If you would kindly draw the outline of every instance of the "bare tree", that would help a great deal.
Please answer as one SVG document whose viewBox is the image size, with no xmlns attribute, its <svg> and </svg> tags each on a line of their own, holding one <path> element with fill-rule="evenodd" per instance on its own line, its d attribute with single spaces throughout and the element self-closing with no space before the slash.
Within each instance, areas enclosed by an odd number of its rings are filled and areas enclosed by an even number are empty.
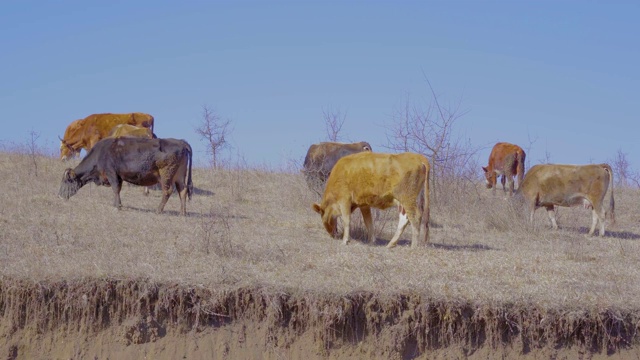
<svg viewBox="0 0 640 360">
<path fill-rule="evenodd" d="M 219 165 L 219 161 L 220 152 L 228 146 L 227 137 L 232 130 L 230 126 L 231 122 L 229 119 L 223 119 L 213 110 L 204 104 L 202 114 L 202 120 L 199 126 L 195 129 L 200 138 L 208 144 L 207 152 L 211 157 L 211 164 L 216 169 Z"/>
<path fill-rule="evenodd" d="M 426 79 L 431 96 L 425 109 L 418 104 L 412 103 L 408 96 L 403 107 L 394 113 L 391 124 L 387 125 L 387 148 L 397 151 L 408 151 L 424 154 L 430 159 L 432 172 L 432 185 L 434 189 L 434 200 L 436 200 L 435 188 L 454 178 L 465 178 L 469 180 L 475 179 L 477 170 L 473 167 L 477 167 L 476 155 L 479 150 L 472 147 L 469 139 L 465 139 L 459 136 L 454 136 L 454 125 L 459 118 L 465 115 L 467 111 L 460 108 L 460 102 L 448 107 L 442 106 L 430 82 Z"/>
<path fill-rule="evenodd" d="M 622 149 L 618 149 L 617 153 L 614 159 L 608 161 L 610 164 L 614 173 L 614 178 L 618 186 L 626 187 L 634 184 L 640 187 L 640 174 L 633 171 L 629 162 L 627 158 L 628 154 L 622 151 Z"/>
<path fill-rule="evenodd" d="M 527 132 L 528 144 L 526 147 L 526 154 L 530 155 L 531 154 L 531 150 L 534 144 L 538 141 L 538 137 L 537 135 L 532 139 L 531 135 Z M 525 162 L 526 160 L 526 169 L 530 169 L 531 167 L 531 156 L 527 156 Z"/>
<path fill-rule="evenodd" d="M 329 141 L 336 142 L 341 139 L 341 131 L 343 126 L 346 119 L 346 113 L 344 113 L 339 109 L 323 109 L 323 115 L 327 134 L 327 138 Z"/>
<path fill-rule="evenodd" d="M 37 141 L 41 135 L 37 132 L 33 130 L 30 133 L 30 137 L 27 143 L 27 149 L 33 164 L 34 174 L 37 178 L 38 174 L 38 169 L 37 158 L 40 154 L 40 150 L 37 144 Z"/>
<path fill-rule="evenodd" d="M 550 153 L 548 148 L 546 144 L 545 146 L 545 153 L 543 158 L 539 159 L 538 160 L 539 163 L 544 164 L 548 164 L 552 163 L 551 157 L 551 153 Z"/>
</svg>

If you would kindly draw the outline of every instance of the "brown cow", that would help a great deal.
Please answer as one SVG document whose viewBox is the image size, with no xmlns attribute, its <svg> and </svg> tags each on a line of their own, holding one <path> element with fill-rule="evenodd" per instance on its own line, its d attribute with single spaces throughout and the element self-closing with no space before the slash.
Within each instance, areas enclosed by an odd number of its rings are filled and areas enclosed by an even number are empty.
<svg viewBox="0 0 640 360">
<path fill-rule="evenodd" d="M 154 119 L 152 115 L 141 113 L 113 114 L 109 113 L 104 114 L 94 114 L 82 119 L 72 122 L 67 128 L 64 136 L 61 140 L 60 151 L 60 157 L 63 161 L 78 155 L 80 150 L 84 148 L 87 152 L 100 140 L 107 137 L 112 129 L 119 124 L 127 124 L 149 128 L 153 133 Z"/>
<path fill-rule="evenodd" d="M 148 128 L 142 127 L 126 124 L 119 124 L 114 127 L 109 133 L 108 137 L 116 138 L 126 136 L 133 137 L 150 138 L 148 139 L 156 138 L 155 134 L 153 134 L 152 129 Z"/>
<path fill-rule="evenodd" d="M 430 167 L 427 158 L 422 155 L 413 153 L 390 154 L 365 152 L 342 157 L 335 165 L 328 180 L 321 204 L 313 204 L 312 209 L 321 215 L 324 226 L 328 233 L 334 236 L 336 229 L 336 217 L 341 216 L 344 230 L 342 242 L 346 245 L 349 241 L 350 214 L 357 208 L 361 210 L 371 243 L 375 243 L 375 237 L 370 208 L 385 209 L 396 204 L 401 207 L 399 224 L 396 232 L 387 247 L 394 247 L 409 222 L 413 227 L 411 248 L 417 247 L 420 228 L 424 227 L 424 243 L 428 242 L 429 222 L 429 191 L 428 182 Z"/>
<path fill-rule="evenodd" d="M 608 164 L 588 165 L 567 165 L 545 164 L 533 166 L 527 173 L 516 193 L 516 198 L 525 200 L 530 210 L 530 220 L 532 224 L 535 210 L 540 207 L 545 207 L 550 220 L 554 229 L 558 228 L 555 216 L 555 206 L 561 206 L 566 207 L 581 206 L 592 210 L 592 224 L 588 235 L 593 234 L 599 220 L 600 223 L 599 236 L 605 236 L 605 212 L 604 199 L 610 184 L 611 186 L 610 205 L 609 203 L 611 221 L 615 224 L 613 185 L 613 173 L 611 168 Z"/>
<path fill-rule="evenodd" d="M 353 154 L 365 151 L 372 152 L 372 147 L 368 142 L 363 141 L 355 143 L 323 142 L 316 144 L 312 144 L 309 148 L 304 161 L 303 170 L 309 188 L 321 194 L 333 167 L 339 159 L 347 155 Z"/>
<path fill-rule="evenodd" d="M 492 189 L 495 195 L 497 180 L 497 176 L 501 176 L 501 184 L 506 193 L 505 180 L 509 183 L 509 195 L 513 195 L 514 189 L 514 182 L 513 177 L 517 175 L 518 179 L 518 188 L 521 184 L 525 173 L 525 161 L 526 155 L 522 148 L 516 145 L 504 142 L 501 142 L 494 145 L 490 155 L 487 167 L 482 167 L 485 175 L 487 188 Z"/>
</svg>

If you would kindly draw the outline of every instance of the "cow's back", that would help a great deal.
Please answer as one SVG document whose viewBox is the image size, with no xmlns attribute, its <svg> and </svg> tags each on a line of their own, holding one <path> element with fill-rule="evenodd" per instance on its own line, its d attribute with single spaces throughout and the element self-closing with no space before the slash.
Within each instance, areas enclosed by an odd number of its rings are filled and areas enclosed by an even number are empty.
<svg viewBox="0 0 640 360">
<path fill-rule="evenodd" d="M 119 124 L 114 127 L 110 132 L 108 137 L 118 137 L 127 136 L 149 138 L 153 138 L 153 134 L 150 128 L 142 127 L 137 126 L 128 124 Z"/>
<path fill-rule="evenodd" d="M 403 197 L 404 192 L 411 192 L 410 196 L 415 196 L 414 192 L 421 190 L 424 182 L 425 173 L 423 166 L 429 167 L 429 162 L 425 156 L 413 153 L 390 154 L 367 152 L 363 152 L 343 157 L 337 161 L 327 182 L 325 195 L 336 198 L 353 197 L 354 203 L 371 203 L 373 197 L 381 198 L 375 202 L 382 202 L 386 204 L 377 204 L 373 207 L 385 208 L 392 205 L 393 197 Z"/>
<path fill-rule="evenodd" d="M 514 144 L 503 142 L 499 142 L 494 145 L 490 154 L 488 165 L 489 171 L 496 170 L 505 171 L 509 172 L 509 175 L 514 175 L 518 172 L 517 169 L 518 161 L 523 161 L 526 155 L 523 149 L 519 146 Z"/>
<path fill-rule="evenodd" d="M 522 183 L 518 191 L 522 193 L 527 199 L 536 201 L 541 204 L 550 203 L 554 203 L 561 206 L 567 206 L 576 205 L 571 203 L 572 199 L 582 196 L 595 200 L 601 201 L 605 194 L 609 185 L 610 174 L 608 172 L 606 164 L 576 165 L 554 164 L 539 164 L 532 167 L 526 174 Z"/>
<path fill-rule="evenodd" d="M 371 147 L 368 142 L 362 141 L 363 142 L 351 143 L 323 142 L 316 144 L 312 144 L 309 148 L 305 157 L 303 167 L 307 182 L 310 187 L 315 190 L 319 186 L 321 187 L 327 180 L 333 168 L 339 159 L 345 156 L 362 152 L 372 152 Z"/>
</svg>

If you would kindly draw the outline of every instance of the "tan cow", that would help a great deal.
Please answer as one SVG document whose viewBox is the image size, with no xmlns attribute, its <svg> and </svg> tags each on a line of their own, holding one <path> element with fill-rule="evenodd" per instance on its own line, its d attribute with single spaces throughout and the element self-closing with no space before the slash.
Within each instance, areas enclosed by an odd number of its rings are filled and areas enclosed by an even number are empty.
<svg viewBox="0 0 640 360">
<path fill-rule="evenodd" d="M 125 136 L 147 138 L 151 139 L 156 137 L 150 128 L 141 127 L 127 124 L 119 124 L 114 127 L 109 133 L 108 137 L 116 138 Z"/>
<path fill-rule="evenodd" d="M 545 207 L 553 228 L 558 228 L 555 216 L 555 206 L 561 206 L 566 207 L 581 206 L 592 210 L 592 224 L 588 235 L 593 235 L 599 220 L 600 223 L 599 236 L 605 236 L 605 212 L 604 199 L 610 184 L 611 190 L 609 209 L 611 221 L 615 224 L 613 185 L 613 173 L 611 168 L 608 164 L 588 165 L 567 165 L 545 164 L 534 166 L 528 171 L 516 193 L 516 198 L 524 198 L 530 210 L 530 220 L 532 224 L 535 210 L 540 207 Z"/>
<path fill-rule="evenodd" d="M 517 175 L 519 187 L 522 183 L 525 172 L 525 161 L 526 155 L 522 148 L 516 145 L 504 142 L 500 142 L 495 144 L 490 154 L 487 167 L 482 167 L 485 175 L 487 188 L 493 188 L 494 195 L 497 185 L 497 177 L 501 175 L 501 184 L 506 193 L 505 180 L 508 182 L 509 190 L 509 195 L 513 195 L 514 189 L 514 182 L 513 177 Z"/>
<path fill-rule="evenodd" d="M 370 144 L 364 140 L 360 142 L 352 143 L 328 142 L 323 142 L 316 144 L 312 144 L 309 148 L 304 161 L 303 172 L 309 188 L 321 194 L 332 169 L 338 160 L 345 156 L 365 151 L 371 152 L 372 148 Z"/>
<path fill-rule="evenodd" d="M 106 138 L 114 127 L 119 124 L 127 124 L 149 128 L 153 133 L 154 119 L 152 115 L 141 113 L 113 114 L 109 113 L 103 114 L 94 114 L 82 119 L 72 122 L 67 128 L 65 132 L 64 138 L 61 138 L 60 153 L 60 157 L 63 161 L 78 155 L 83 148 L 88 152 L 99 140 Z"/>
<path fill-rule="evenodd" d="M 328 179 L 321 204 L 313 204 L 312 209 L 320 214 L 325 228 L 330 235 L 335 236 L 338 215 L 342 220 L 344 230 L 343 243 L 348 245 L 349 237 L 350 214 L 357 208 L 361 210 L 371 243 L 376 242 L 370 208 L 385 209 L 394 205 L 401 206 L 399 223 L 397 230 L 387 247 L 394 247 L 409 222 L 412 226 L 413 232 L 411 247 L 417 247 L 420 229 L 424 228 L 424 243 L 428 242 L 429 222 L 429 191 L 428 182 L 430 167 L 427 158 L 422 155 L 413 153 L 390 154 L 365 152 L 342 157 L 335 165 Z"/>
</svg>

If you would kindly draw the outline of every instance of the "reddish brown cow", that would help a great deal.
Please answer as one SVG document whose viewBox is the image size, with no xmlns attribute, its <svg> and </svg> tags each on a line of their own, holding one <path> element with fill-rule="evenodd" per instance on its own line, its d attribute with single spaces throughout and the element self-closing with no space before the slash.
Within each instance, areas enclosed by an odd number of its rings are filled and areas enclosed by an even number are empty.
<svg viewBox="0 0 640 360">
<path fill-rule="evenodd" d="M 67 128 L 64 136 L 61 140 L 60 151 L 61 160 L 65 160 L 77 156 L 82 148 L 88 151 L 100 140 L 107 137 L 113 128 L 119 124 L 128 124 L 148 128 L 153 132 L 154 122 L 153 116 L 143 113 L 138 113 L 116 114 L 106 113 L 104 114 L 94 114 L 82 119 L 72 122 Z"/>
<path fill-rule="evenodd" d="M 487 167 L 482 167 L 485 175 L 487 188 L 493 188 L 494 194 L 497 182 L 497 176 L 501 176 L 501 181 L 503 189 L 506 193 L 505 180 L 509 183 L 509 195 L 513 195 L 514 189 L 514 182 L 513 177 L 517 175 L 518 179 L 518 188 L 521 184 L 525 173 L 525 162 L 526 154 L 519 146 L 504 142 L 499 142 L 492 149 Z"/>
<path fill-rule="evenodd" d="M 546 164 L 533 166 L 527 173 L 516 193 L 515 199 L 524 199 L 529 207 L 531 224 L 535 210 L 540 207 L 545 207 L 553 228 L 558 228 L 555 216 L 557 206 L 569 207 L 580 206 L 592 210 L 592 224 L 588 235 L 593 234 L 599 221 L 600 224 L 599 235 L 604 237 L 606 212 L 604 204 L 604 198 L 611 184 L 611 189 L 609 209 L 610 217 L 613 223 L 615 223 L 613 185 L 613 172 L 609 164 L 587 165 L 567 165 Z"/>
<path fill-rule="evenodd" d="M 325 228 L 330 235 L 334 236 L 336 231 L 336 219 L 340 215 L 343 225 L 343 242 L 345 246 L 349 241 L 350 215 L 356 208 L 360 208 L 371 243 L 376 242 L 370 208 L 384 209 L 394 205 L 400 205 L 400 219 L 397 230 L 387 247 L 394 247 L 409 222 L 413 229 L 411 247 L 417 247 L 420 229 L 424 230 L 424 243 L 428 242 L 429 222 L 429 190 L 428 183 L 430 166 L 427 158 L 422 155 L 413 153 L 389 154 L 365 152 L 342 157 L 335 165 L 328 180 L 321 204 L 313 204 L 312 209 L 320 214 Z"/>
</svg>

